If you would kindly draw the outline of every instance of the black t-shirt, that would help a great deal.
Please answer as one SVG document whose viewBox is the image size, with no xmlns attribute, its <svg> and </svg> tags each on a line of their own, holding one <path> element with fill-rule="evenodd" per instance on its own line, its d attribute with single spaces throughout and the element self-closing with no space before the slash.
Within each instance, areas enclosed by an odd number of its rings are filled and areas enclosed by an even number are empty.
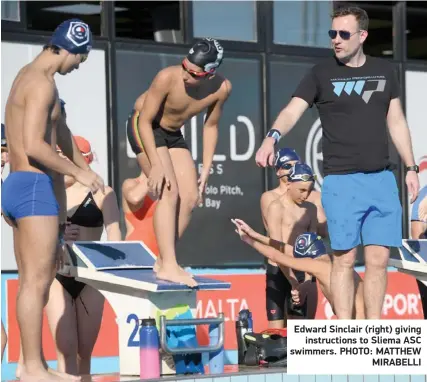
<svg viewBox="0 0 427 382">
<path fill-rule="evenodd" d="M 347 67 L 333 57 L 324 62 L 313 67 L 301 82 L 293 95 L 306 101 L 311 108 L 313 104 L 317 106 L 323 130 L 323 159 L 324 175 L 376 171 L 389 166 L 388 139 L 386 119 L 391 99 L 399 97 L 399 86 L 396 73 L 391 63 L 382 59 L 367 56 L 364 65 L 357 67 Z"/>
</svg>

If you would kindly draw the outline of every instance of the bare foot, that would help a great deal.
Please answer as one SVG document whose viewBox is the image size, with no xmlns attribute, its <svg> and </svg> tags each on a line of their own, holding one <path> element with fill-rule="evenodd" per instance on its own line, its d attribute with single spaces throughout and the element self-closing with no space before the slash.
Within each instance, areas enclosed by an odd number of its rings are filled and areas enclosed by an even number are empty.
<svg viewBox="0 0 427 382">
<path fill-rule="evenodd" d="M 157 278 L 167 281 L 173 282 L 175 283 L 184 284 L 190 287 L 196 287 L 198 284 L 191 275 L 184 271 L 184 273 L 179 269 L 179 265 L 177 267 L 165 269 L 164 267 L 160 268 L 156 274 Z"/>
<path fill-rule="evenodd" d="M 24 367 L 22 367 L 20 373 L 20 380 L 24 382 L 32 382 L 59 381 L 63 381 L 60 377 L 48 372 L 47 370 L 43 368 L 31 373 L 27 373 Z"/>
<path fill-rule="evenodd" d="M 58 371 L 50 368 L 48 368 L 48 372 L 60 378 L 60 379 L 67 380 L 77 381 L 81 380 L 81 377 L 61 372 Z"/>
<path fill-rule="evenodd" d="M 158 257 L 153 267 L 154 274 L 155 273 L 157 273 L 162 266 L 162 262 Z M 184 276 L 188 276 L 193 277 L 195 276 L 186 271 L 180 266 L 178 266 L 181 274 Z"/>
</svg>

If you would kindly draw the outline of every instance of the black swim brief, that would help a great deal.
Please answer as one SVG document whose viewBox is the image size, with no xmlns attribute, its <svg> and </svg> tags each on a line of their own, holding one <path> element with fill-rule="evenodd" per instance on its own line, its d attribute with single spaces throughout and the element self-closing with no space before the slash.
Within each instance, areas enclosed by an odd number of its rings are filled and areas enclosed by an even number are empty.
<svg viewBox="0 0 427 382">
<path fill-rule="evenodd" d="M 188 149 L 187 144 L 180 130 L 174 131 L 174 132 L 167 130 L 162 127 L 155 121 L 152 122 L 153 130 L 156 147 L 178 148 Z M 132 110 L 127 121 L 127 136 L 128 140 L 133 152 L 137 155 L 144 151 L 144 146 L 141 138 L 138 131 L 138 126 L 139 112 L 135 110 Z"/>
<path fill-rule="evenodd" d="M 268 263 L 266 273 L 266 309 L 268 321 L 285 320 L 285 308 L 286 306 L 287 315 L 298 315 L 298 311 L 301 309 L 306 312 L 307 302 L 306 300 L 302 307 L 295 306 L 295 311 L 293 308 L 291 292 L 292 288 L 289 282 L 279 267 Z M 304 272 L 294 271 L 295 276 L 300 283 L 304 282 L 305 276 Z M 313 276 L 312 281 L 315 282 L 316 280 Z"/>
</svg>

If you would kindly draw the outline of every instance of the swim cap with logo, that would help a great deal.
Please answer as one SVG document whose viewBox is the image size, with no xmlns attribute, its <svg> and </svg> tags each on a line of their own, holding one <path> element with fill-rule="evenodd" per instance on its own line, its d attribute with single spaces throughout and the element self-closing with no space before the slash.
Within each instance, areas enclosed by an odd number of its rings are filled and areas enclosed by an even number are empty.
<svg viewBox="0 0 427 382">
<path fill-rule="evenodd" d="M 217 40 L 212 38 L 204 38 L 196 43 L 190 50 L 187 56 L 187 60 L 193 64 L 201 68 L 206 72 L 210 73 L 214 73 L 221 63 L 223 58 L 223 48 Z"/>
<path fill-rule="evenodd" d="M 58 26 L 53 33 L 50 41 L 50 45 L 54 45 L 67 51 L 72 54 L 88 54 L 92 48 L 92 36 L 89 25 L 78 19 L 71 19 L 65 21 Z"/>
<path fill-rule="evenodd" d="M 291 168 L 290 172 L 287 177 L 290 182 L 294 182 L 303 181 L 305 182 L 310 181 L 314 181 L 315 177 L 311 168 L 306 164 L 299 162 L 298 162 Z"/>
<path fill-rule="evenodd" d="M 294 250 L 294 258 L 316 258 L 327 254 L 326 248 L 320 236 L 315 233 L 311 232 L 307 232 L 298 236 L 295 241 Z"/>
<path fill-rule="evenodd" d="M 275 159 L 275 167 L 276 171 L 285 167 L 286 164 L 291 161 L 299 161 L 301 160 L 299 156 L 296 152 L 296 151 L 290 148 L 282 148 L 276 152 Z"/>
</svg>

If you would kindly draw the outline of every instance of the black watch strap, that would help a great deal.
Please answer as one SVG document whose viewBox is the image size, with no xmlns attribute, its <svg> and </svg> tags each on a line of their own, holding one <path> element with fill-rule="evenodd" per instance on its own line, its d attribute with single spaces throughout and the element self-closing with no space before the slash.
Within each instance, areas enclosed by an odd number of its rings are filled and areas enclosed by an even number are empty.
<svg viewBox="0 0 427 382">
<path fill-rule="evenodd" d="M 418 165 L 414 165 L 412 166 L 408 166 L 406 167 L 406 171 L 416 171 L 414 172 L 419 173 L 419 167 Z"/>
</svg>

